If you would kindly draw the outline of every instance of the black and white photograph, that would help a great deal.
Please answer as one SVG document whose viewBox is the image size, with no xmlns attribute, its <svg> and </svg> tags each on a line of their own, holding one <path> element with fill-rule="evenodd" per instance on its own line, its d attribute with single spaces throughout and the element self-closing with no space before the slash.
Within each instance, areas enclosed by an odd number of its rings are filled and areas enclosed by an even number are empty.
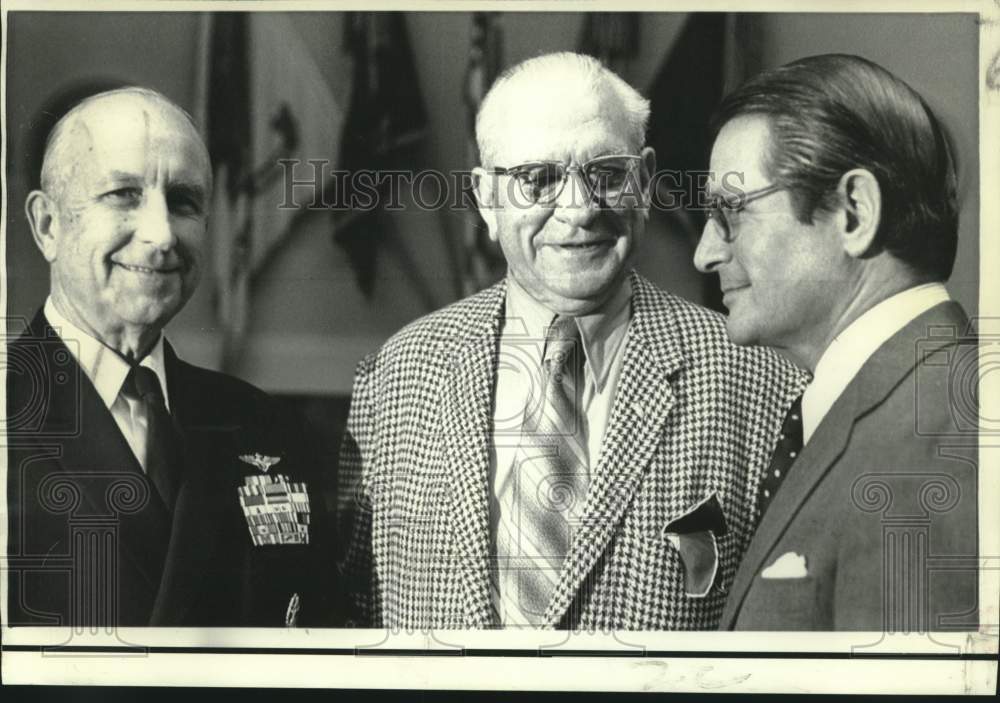
<svg viewBox="0 0 1000 703">
<path fill-rule="evenodd" d="M 8 2 L 2 8 L 3 180 L 0 391 L 0 676 L 6 684 L 277 686 L 363 689 L 956 694 L 996 694 L 1000 632 L 1000 381 L 1000 305 L 994 276 L 1000 255 L 1000 1 L 736 4 L 731 3 L 427 2 Z"/>
</svg>

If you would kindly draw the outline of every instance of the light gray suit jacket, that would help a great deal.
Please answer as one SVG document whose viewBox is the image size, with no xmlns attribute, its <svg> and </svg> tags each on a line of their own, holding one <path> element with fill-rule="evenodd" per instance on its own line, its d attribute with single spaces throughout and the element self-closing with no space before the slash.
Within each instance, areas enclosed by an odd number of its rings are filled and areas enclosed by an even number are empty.
<svg viewBox="0 0 1000 703">
<path fill-rule="evenodd" d="M 919 316 L 877 350 L 831 408 L 791 468 L 761 522 L 736 575 L 720 627 L 743 630 L 864 630 L 885 632 L 968 629 L 977 628 L 977 472 L 978 374 L 976 338 L 969 334 L 969 320 L 957 303 L 944 303 Z M 806 573 L 797 578 L 767 578 L 780 573 L 771 567 L 784 556 L 785 562 L 802 556 Z"/>
</svg>

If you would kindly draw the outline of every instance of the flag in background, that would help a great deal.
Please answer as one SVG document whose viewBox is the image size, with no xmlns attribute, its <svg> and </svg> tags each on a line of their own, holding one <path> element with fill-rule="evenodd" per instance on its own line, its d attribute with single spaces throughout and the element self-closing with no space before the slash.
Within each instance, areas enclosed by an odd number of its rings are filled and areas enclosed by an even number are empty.
<svg viewBox="0 0 1000 703">
<path fill-rule="evenodd" d="M 475 119 L 483 99 L 501 70 L 503 36 L 499 21 L 499 12 L 474 12 L 473 16 L 472 39 L 470 48 L 469 61 L 464 80 L 464 97 L 467 109 L 467 140 L 468 162 L 471 166 L 480 163 L 475 134 Z M 503 273 L 503 259 L 496 245 L 490 240 L 484 223 L 474 207 L 475 203 L 469 203 L 472 208 L 464 228 L 462 245 L 463 257 L 461 276 L 461 296 L 469 295 L 485 287 Z"/>
<path fill-rule="evenodd" d="M 384 171 L 412 168 L 417 161 L 414 153 L 423 143 L 428 127 L 428 118 L 420 93 L 414 58 L 406 28 L 404 14 L 399 12 L 349 12 L 345 21 L 345 45 L 353 58 L 353 80 L 350 104 L 341 139 L 341 168 L 351 174 L 361 171 Z M 343 248 L 353 266 L 359 287 L 370 298 L 374 288 L 376 255 L 387 224 L 379 216 L 385 201 L 387 181 L 376 184 L 377 200 L 371 209 L 348 209 L 335 226 L 334 242 Z M 344 188 L 338 199 L 348 204 L 354 196 L 364 201 L 371 201 L 371 192 L 363 193 L 348 181 L 339 184 Z"/>
<path fill-rule="evenodd" d="M 632 12 L 595 12 L 586 14 L 578 48 L 579 52 L 595 57 L 611 70 L 624 77 L 628 75 L 628 65 L 638 56 L 640 29 L 640 13 Z"/>
<path fill-rule="evenodd" d="M 249 286 L 250 217 L 247 194 L 241 182 L 252 161 L 251 140 L 251 106 L 247 40 L 249 16 L 243 13 L 203 14 L 202 30 L 204 71 L 202 107 L 207 143 L 214 172 L 214 189 L 209 218 L 209 240 L 212 244 L 212 261 L 215 278 L 214 301 L 217 319 L 223 331 L 221 368 L 230 367 L 246 326 Z"/>
<path fill-rule="evenodd" d="M 687 208 L 663 211 L 672 233 L 680 234 L 690 242 L 696 243 L 702 231 L 703 215 L 697 207 L 699 184 L 694 176 L 708 170 L 711 144 L 709 121 L 723 95 L 727 13 L 691 13 L 679 35 L 667 53 L 650 87 L 651 111 L 647 142 L 655 149 L 659 167 L 686 174 L 681 185 L 659 180 L 661 188 L 681 187 L 685 192 Z M 717 276 L 701 277 L 705 304 L 721 310 L 721 294 L 718 289 Z M 670 202 L 672 193 L 660 193 L 659 202 Z"/>
<path fill-rule="evenodd" d="M 252 146 L 256 167 L 253 177 L 253 219 L 250 264 L 254 272 L 261 270 L 275 249 L 289 233 L 292 223 L 299 213 L 297 208 L 278 208 L 284 199 L 284 172 L 278 164 L 279 159 L 294 159 L 305 165 L 307 159 L 327 161 L 333 169 L 340 161 L 339 136 L 345 120 L 344 111 L 335 99 L 328 81 L 287 14 L 273 13 L 253 13 L 249 28 L 253 110 Z M 299 168 L 296 177 L 299 181 L 312 176 L 312 168 Z M 295 196 L 299 202 L 311 202 L 312 195 Z"/>
<path fill-rule="evenodd" d="M 230 368 L 240 356 L 250 317 L 252 277 L 262 271 L 293 228 L 299 208 L 282 209 L 285 184 L 280 159 L 299 161 L 325 159 L 334 167 L 338 158 L 337 138 L 344 118 L 324 76 L 288 16 L 275 13 L 222 13 L 206 13 L 202 30 L 200 104 L 216 181 L 209 223 L 216 283 L 215 305 L 223 334 L 221 367 Z M 296 178 L 305 178 L 300 168 Z"/>
</svg>

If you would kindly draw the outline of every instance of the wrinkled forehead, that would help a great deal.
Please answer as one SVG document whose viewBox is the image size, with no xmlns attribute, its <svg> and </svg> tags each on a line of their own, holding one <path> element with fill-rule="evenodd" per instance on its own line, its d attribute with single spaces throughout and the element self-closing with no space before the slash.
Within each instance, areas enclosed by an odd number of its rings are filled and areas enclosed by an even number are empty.
<svg viewBox="0 0 1000 703">
<path fill-rule="evenodd" d="M 603 154 L 632 152 L 637 147 L 629 143 L 628 119 L 622 100 L 607 86 L 596 87 L 550 81 L 523 81 L 504 96 L 505 118 L 498 127 L 495 142 L 498 162 L 506 166 L 536 160 L 583 161 Z"/>
<path fill-rule="evenodd" d="M 63 167 L 73 170 L 90 167 L 101 169 L 114 165 L 116 169 L 133 170 L 164 169 L 183 176 L 185 180 L 198 180 L 206 185 L 211 177 L 207 150 L 198 133 L 184 114 L 168 103 L 143 96 L 122 95 L 109 97 L 86 106 L 66 126 L 64 132 Z"/>
</svg>

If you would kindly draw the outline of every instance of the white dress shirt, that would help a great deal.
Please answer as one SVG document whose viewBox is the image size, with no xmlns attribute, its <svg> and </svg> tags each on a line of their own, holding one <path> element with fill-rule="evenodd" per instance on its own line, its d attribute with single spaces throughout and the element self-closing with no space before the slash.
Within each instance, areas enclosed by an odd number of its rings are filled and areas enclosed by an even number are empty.
<svg viewBox="0 0 1000 703">
<path fill-rule="evenodd" d="M 490 509 L 491 538 L 494 545 L 500 520 L 501 500 L 514 478 L 512 469 L 519 443 L 524 413 L 530 397 L 537 397 L 541 386 L 546 331 L 557 315 L 538 303 L 512 279 L 508 277 L 504 319 L 499 340 L 497 377 L 494 392 L 493 430 L 490 457 L 491 502 Z M 576 318 L 585 358 L 583 379 L 582 406 L 585 416 L 589 471 L 597 466 L 617 387 L 624 356 L 624 342 L 631 317 L 631 286 L 627 279 L 616 294 L 597 312 Z M 494 579 L 494 602 L 499 609 L 502 624 L 509 623 L 498 591 L 505 579 Z"/>
<path fill-rule="evenodd" d="M 112 415 L 128 444 L 145 471 L 146 465 L 146 444 L 148 420 L 144 405 L 137 399 L 128 398 L 121 392 L 122 386 L 130 370 L 130 365 L 124 358 L 94 337 L 67 320 L 59 311 L 49 296 L 44 307 L 44 314 L 50 326 L 58 334 L 93 385 L 99 396 Z M 147 367 L 155 372 L 160 383 L 167 409 L 169 405 L 163 349 L 162 334 L 152 349 L 141 361 L 139 365 Z"/>
<path fill-rule="evenodd" d="M 941 303 L 951 299 L 942 283 L 929 283 L 905 290 L 877 304 L 856 319 L 832 341 L 817 363 L 813 377 L 802 398 L 803 444 L 807 442 L 832 406 L 874 352 L 905 326 L 921 314 Z"/>
</svg>

